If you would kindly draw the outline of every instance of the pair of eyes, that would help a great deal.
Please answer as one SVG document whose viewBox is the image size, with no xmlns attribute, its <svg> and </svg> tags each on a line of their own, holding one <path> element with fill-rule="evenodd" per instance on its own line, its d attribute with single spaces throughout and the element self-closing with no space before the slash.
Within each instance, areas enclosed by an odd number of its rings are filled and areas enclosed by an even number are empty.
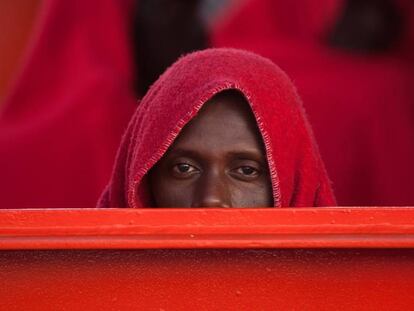
<svg viewBox="0 0 414 311">
<path fill-rule="evenodd" d="M 230 175 L 237 178 L 244 180 L 250 181 L 256 179 L 261 175 L 261 169 L 250 165 L 241 165 L 234 168 L 229 171 Z M 201 172 L 201 169 L 191 164 L 187 163 L 177 163 L 172 167 L 173 175 L 179 178 L 191 178 L 192 176 Z"/>
</svg>

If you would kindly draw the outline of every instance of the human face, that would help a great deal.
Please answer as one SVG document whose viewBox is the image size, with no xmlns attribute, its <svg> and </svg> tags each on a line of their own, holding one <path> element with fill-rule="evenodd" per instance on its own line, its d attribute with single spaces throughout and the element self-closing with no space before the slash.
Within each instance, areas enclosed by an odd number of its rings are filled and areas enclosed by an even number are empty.
<svg viewBox="0 0 414 311">
<path fill-rule="evenodd" d="M 150 172 L 150 186 L 155 206 L 160 207 L 269 207 L 273 205 L 272 190 L 266 157 L 262 140 L 254 117 L 247 102 L 242 95 L 235 91 L 225 91 L 217 95 L 205 104 L 194 119 L 187 124 L 166 153 Z"/>
</svg>

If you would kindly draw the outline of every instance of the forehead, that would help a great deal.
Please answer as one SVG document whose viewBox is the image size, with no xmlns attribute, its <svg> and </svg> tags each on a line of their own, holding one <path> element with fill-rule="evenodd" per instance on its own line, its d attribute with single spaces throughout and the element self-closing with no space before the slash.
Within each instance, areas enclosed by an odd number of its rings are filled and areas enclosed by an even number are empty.
<svg viewBox="0 0 414 311">
<path fill-rule="evenodd" d="M 239 152 L 248 151 L 263 151 L 261 136 L 255 118 L 247 101 L 241 93 L 234 91 L 226 91 L 220 93 L 205 103 L 195 118 L 190 121 L 182 130 L 171 148 L 172 149 L 182 148 L 202 152 L 207 154 L 213 151 L 228 152 L 235 151 Z"/>
</svg>

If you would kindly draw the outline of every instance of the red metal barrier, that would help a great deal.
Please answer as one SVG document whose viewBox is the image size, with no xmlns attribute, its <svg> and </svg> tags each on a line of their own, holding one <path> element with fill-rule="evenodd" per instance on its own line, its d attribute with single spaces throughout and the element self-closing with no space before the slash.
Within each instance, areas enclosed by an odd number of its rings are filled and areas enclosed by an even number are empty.
<svg viewBox="0 0 414 311">
<path fill-rule="evenodd" d="M 134 210 L 121 209 L 47 210 L 0 210 L 0 310 L 270 310 L 409 310 L 414 308 L 414 208 L 333 208 L 329 209 L 212 209 L 208 210 L 158 209 Z"/>
</svg>

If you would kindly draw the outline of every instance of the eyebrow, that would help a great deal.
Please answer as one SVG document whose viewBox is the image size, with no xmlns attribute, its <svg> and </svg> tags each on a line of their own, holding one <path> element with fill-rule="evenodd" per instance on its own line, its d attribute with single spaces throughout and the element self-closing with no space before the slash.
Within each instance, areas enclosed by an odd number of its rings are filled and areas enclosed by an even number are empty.
<svg viewBox="0 0 414 311">
<path fill-rule="evenodd" d="M 179 157 L 180 156 L 188 156 L 192 157 L 197 158 L 201 157 L 203 153 L 196 150 L 193 150 L 181 148 L 178 148 L 168 151 L 167 156 Z"/>
<path fill-rule="evenodd" d="M 236 151 L 231 152 L 227 155 L 230 157 L 241 159 L 252 159 L 263 164 L 266 164 L 267 162 L 267 158 L 265 152 L 263 155 L 262 152 L 259 151 L 261 150 L 253 149 L 255 150 L 251 149 L 250 150 Z"/>
<path fill-rule="evenodd" d="M 243 149 L 245 150 L 233 151 L 229 152 L 225 155 L 230 158 L 247 159 L 252 159 L 263 164 L 267 164 L 267 158 L 265 152 L 263 155 L 260 150 L 256 149 Z M 196 159 L 203 159 L 203 152 L 195 150 L 184 148 L 178 148 L 173 150 L 168 153 L 168 157 L 172 157 L 187 156 L 192 157 Z"/>
</svg>

